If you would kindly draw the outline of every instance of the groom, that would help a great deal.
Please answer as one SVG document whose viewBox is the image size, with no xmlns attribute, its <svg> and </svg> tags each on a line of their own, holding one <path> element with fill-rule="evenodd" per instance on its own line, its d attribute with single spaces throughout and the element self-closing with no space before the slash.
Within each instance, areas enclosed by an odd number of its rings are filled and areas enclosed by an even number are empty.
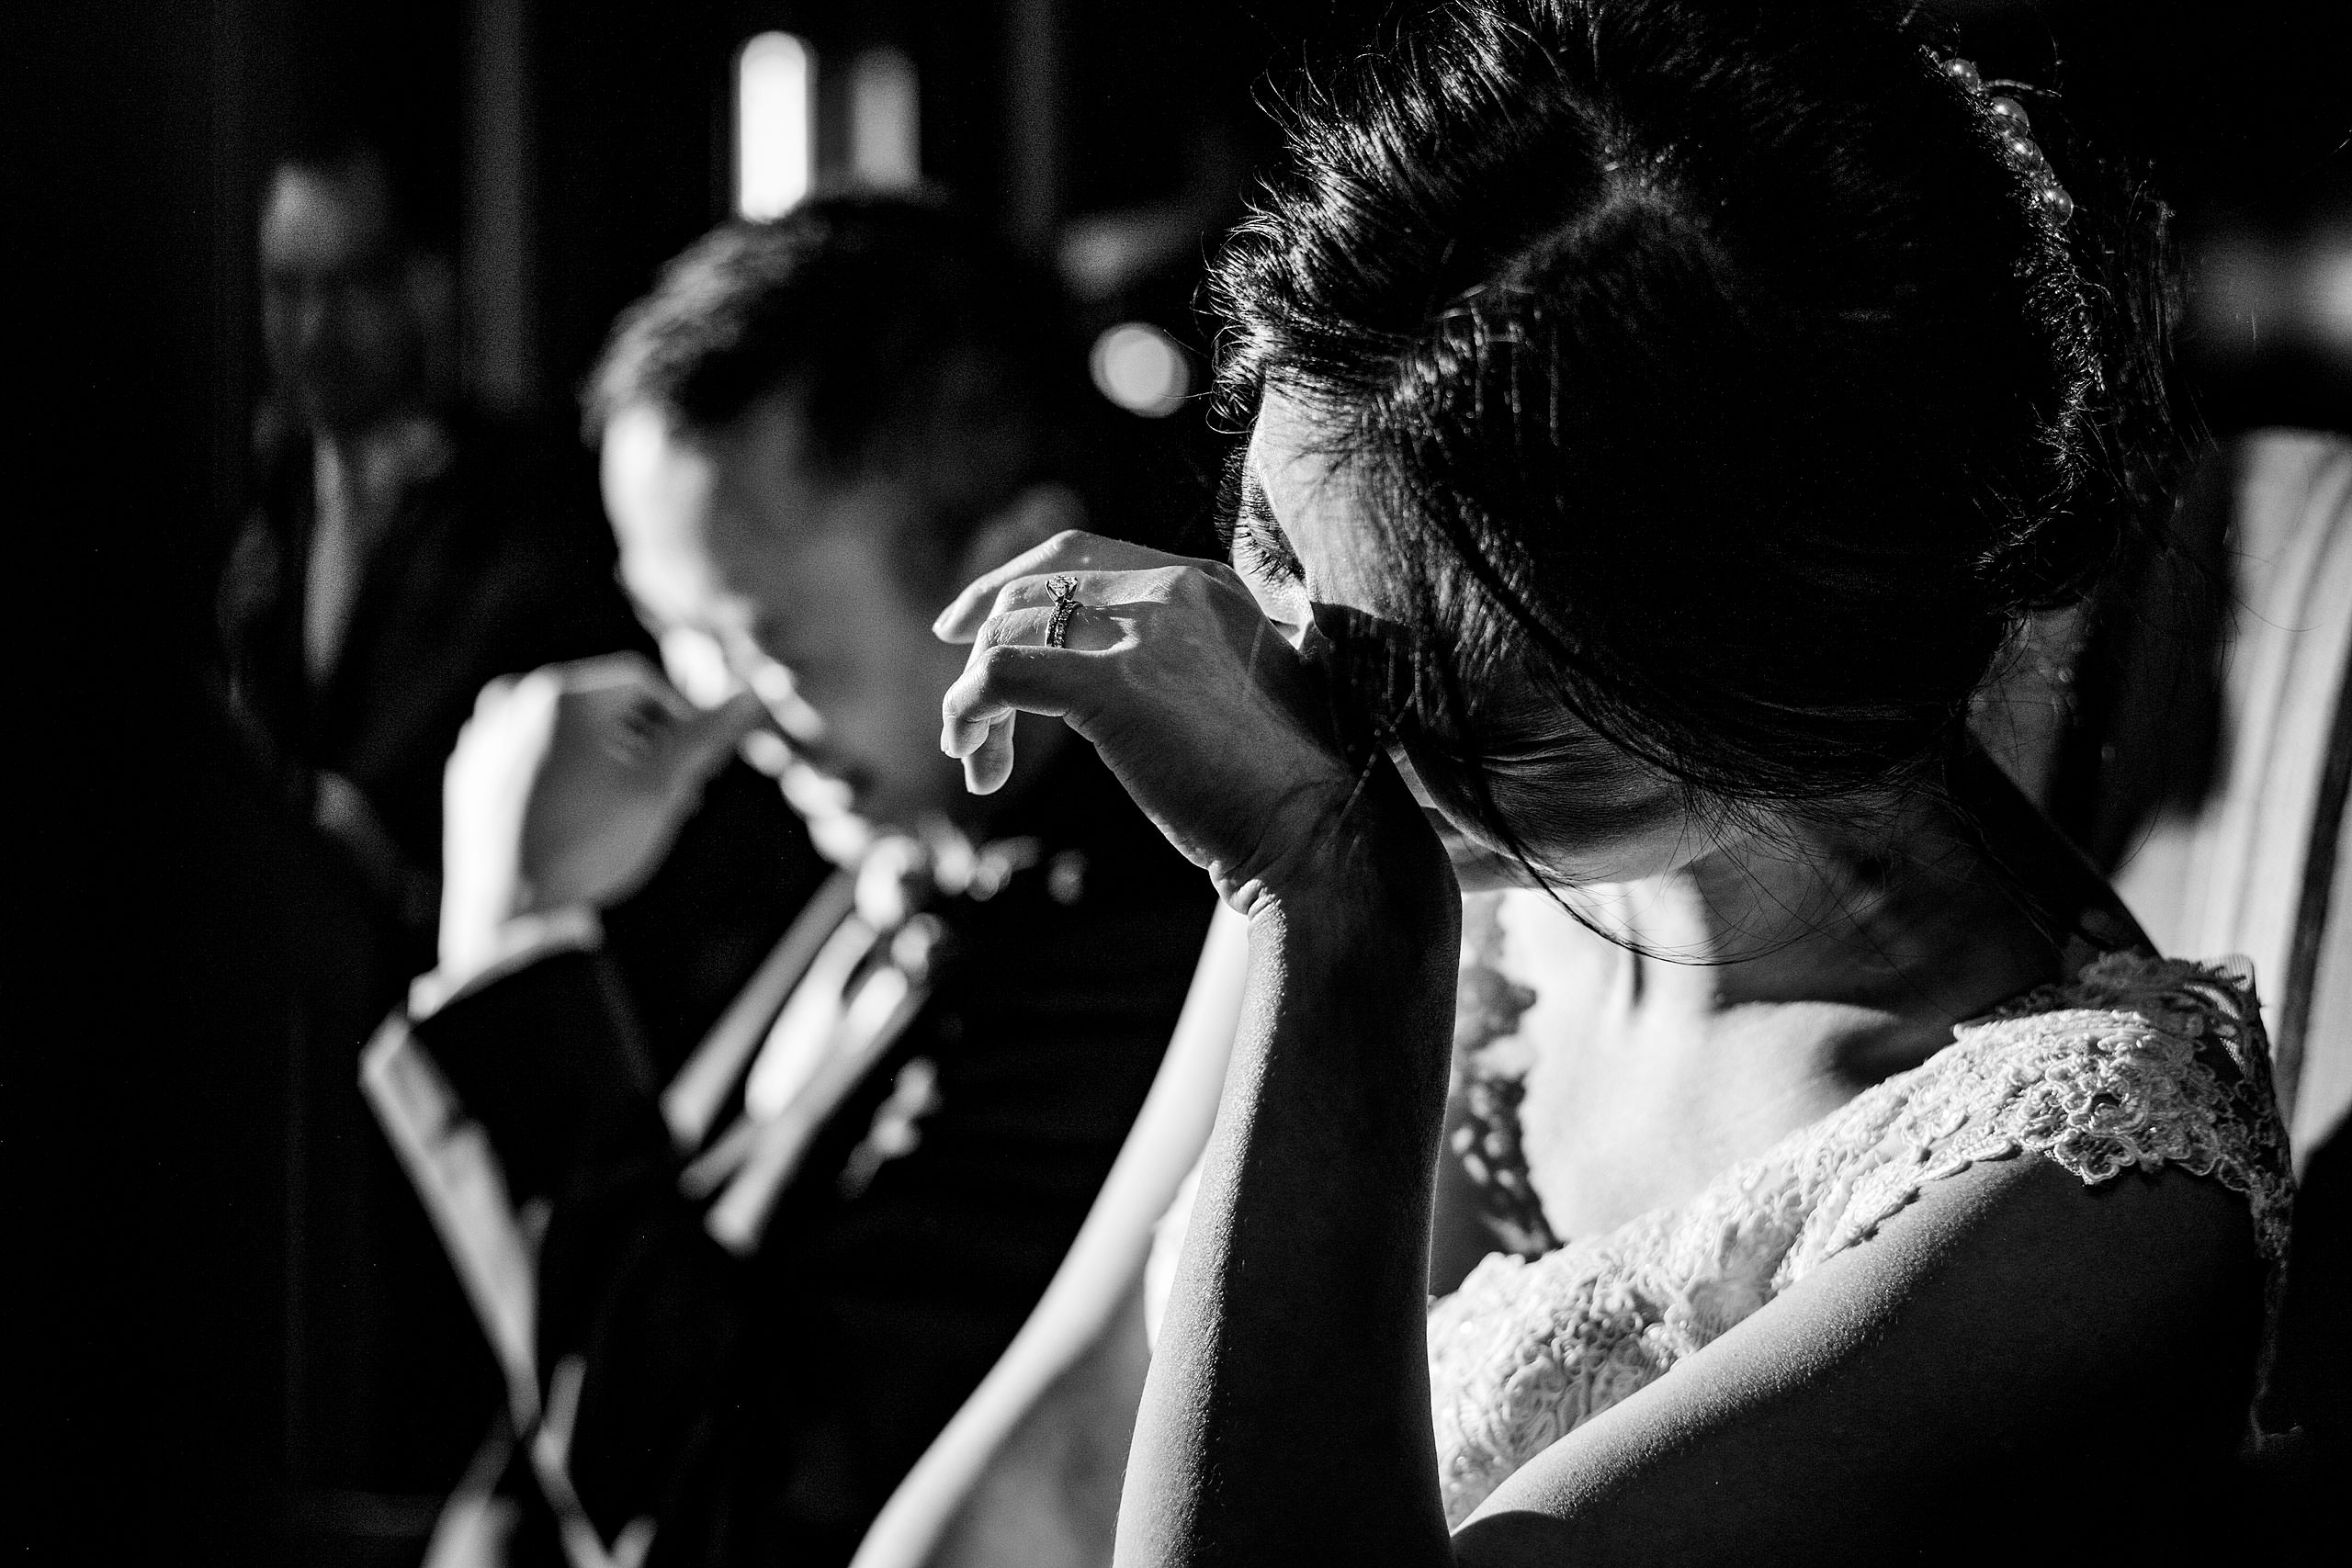
<svg viewBox="0 0 2352 1568">
<path fill-rule="evenodd" d="M 627 656 L 548 670 L 487 689 L 449 765 L 439 966 L 371 1049 L 365 1077 L 507 1365 L 517 1448 L 504 1485 L 554 1528 L 513 1541 L 586 1561 L 844 1562 L 885 1498 L 1010 1342 L 1067 1250 L 1142 1100 L 1176 1021 L 1213 902 L 1209 888 L 1057 723 L 1022 741 L 1022 770 L 1001 794 L 972 797 L 937 744 L 939 698 L 962 664 L 930 625 L 958 585 L 1064 527 L 1114 520 L 1105 471 L 1117 457 L 1046 288 L 964 222 L 923 202 L 842 197 L 809 202 L 776 223 L 723 227 L 686 252 L 617 326 L 589 394 L 623 579 L 678 679 Z M 738 750 L 776 774 L 843 872 L 821 890 L 695 1055 L 664 1083 L 651 1069 L 602 956 L 598 914 L 656 869 L 706 779 Z"/>
</svg>

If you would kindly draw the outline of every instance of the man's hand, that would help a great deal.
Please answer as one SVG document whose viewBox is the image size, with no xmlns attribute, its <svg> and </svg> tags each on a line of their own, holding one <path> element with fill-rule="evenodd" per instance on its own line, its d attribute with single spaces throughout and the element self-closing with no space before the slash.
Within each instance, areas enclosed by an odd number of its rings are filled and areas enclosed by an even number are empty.
<svg viewBox="0 0 2352 1568">
<path fill-rule="evenodd" d="M 707 781 L 765 714 L 757 697 L 748 692 L 707 713 L 684 700 L 644 658 L 628 652 L 547 668 L 485 687 L 445 773 L 444 878 L 438 955 L 445 974 L 470 974 L 498 951 L 501 929 L 517 919 L 572 907 L 601 908 L 632 893 L 658 868 Z"/>
</svg>

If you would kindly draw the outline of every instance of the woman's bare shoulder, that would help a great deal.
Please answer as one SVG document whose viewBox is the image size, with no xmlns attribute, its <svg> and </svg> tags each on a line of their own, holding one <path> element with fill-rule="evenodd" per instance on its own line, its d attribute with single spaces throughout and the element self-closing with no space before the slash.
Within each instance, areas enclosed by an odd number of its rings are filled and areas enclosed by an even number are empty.
<svg viewBox="0 0 2352 1568">
<path fill-rule="evenodd" d="M 2120 1445 L 2140 1456 L 2161 1445 L 2177 1459 L 2219 1457 L 2242 1424 L 2262 1327 L 2263 1267 L 2246 1198 L 2211 1179 L 2174 1167 L 2089 1183 L 2049 1159 L 2028 1156 L 1984 1162 L 1928 1188 L 1869 1239 L 1842 1252 L 1651 1386 L 1561 1439 L 1498 1490 L 1456 1537 L 1464 1564 L 1814 1562 L 1917 1545 L 1907 1534 L 1989 1483 L 2012 1504 L 2044 1477 L 2084 1475 L 2086 1445 Z M 2157 1483 L 2164 1466 L 2142 1465 L 2133 1484 Z"/>
</svg>

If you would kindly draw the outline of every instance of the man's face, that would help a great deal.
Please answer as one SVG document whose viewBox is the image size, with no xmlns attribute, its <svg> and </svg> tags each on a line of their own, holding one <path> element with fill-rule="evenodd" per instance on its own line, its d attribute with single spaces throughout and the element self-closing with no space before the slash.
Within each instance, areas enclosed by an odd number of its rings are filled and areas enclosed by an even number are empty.
<svg viewBox="0 0 2352 1568">
<path fill-rule="evenodd" d="M 261 223 L 260 255 L 265 344 L 277 383 L 307 426 L 335 433 L 357 431 L 398 410 L 418 393 L 422 335 L 409 286 L 407 255 L 391 229 L 389 194 L 379 173 L 361 161 L 330 170 L 282 167 L 271 184 Z"/>
<path fill-rule="evenodd" d="M 780 664 L 818 723 L 771 702 L 803 760 L 847 786 L 858 814 L 876 823 L 911 829 L 962 799 L 959 766 L 939 751 L 940 696 L 961 671 L 964 653 L 932 636 L 936 595 L 909 582 L 894 543 L 920 521 L 907 491 L 884 479 L 830 480 L 804 462 L 804 425 L 789 398 L 769 396 L 716 434 L 682 434 L 658 411 L 641 404 L 622 410 L 604 432 L 603 492 L 619 545 L 622 581 L 655 625 L 704 632 L 719 643 L 734 673 L 768 696 L 762 667 Z"/>
</svg>

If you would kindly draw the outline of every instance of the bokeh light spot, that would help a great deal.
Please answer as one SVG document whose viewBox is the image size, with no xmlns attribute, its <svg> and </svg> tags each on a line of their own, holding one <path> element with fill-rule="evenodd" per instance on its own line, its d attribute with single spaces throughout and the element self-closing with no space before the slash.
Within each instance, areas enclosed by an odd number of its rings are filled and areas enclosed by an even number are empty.
<svg viewBox="0 0 2352 1568">
<path fill-rule="evenodd" d="M 1091 356 L 1091 368 L 1096 388 L 1112 402 L 1139 415 L 1158 419 L 1176 412 L 1192 388 L 1192 367 L 1183 351 L 1166 332 L 1147 322 L 1130 321 L 1110 327 L 1096 340 Z"/>
</svg>

